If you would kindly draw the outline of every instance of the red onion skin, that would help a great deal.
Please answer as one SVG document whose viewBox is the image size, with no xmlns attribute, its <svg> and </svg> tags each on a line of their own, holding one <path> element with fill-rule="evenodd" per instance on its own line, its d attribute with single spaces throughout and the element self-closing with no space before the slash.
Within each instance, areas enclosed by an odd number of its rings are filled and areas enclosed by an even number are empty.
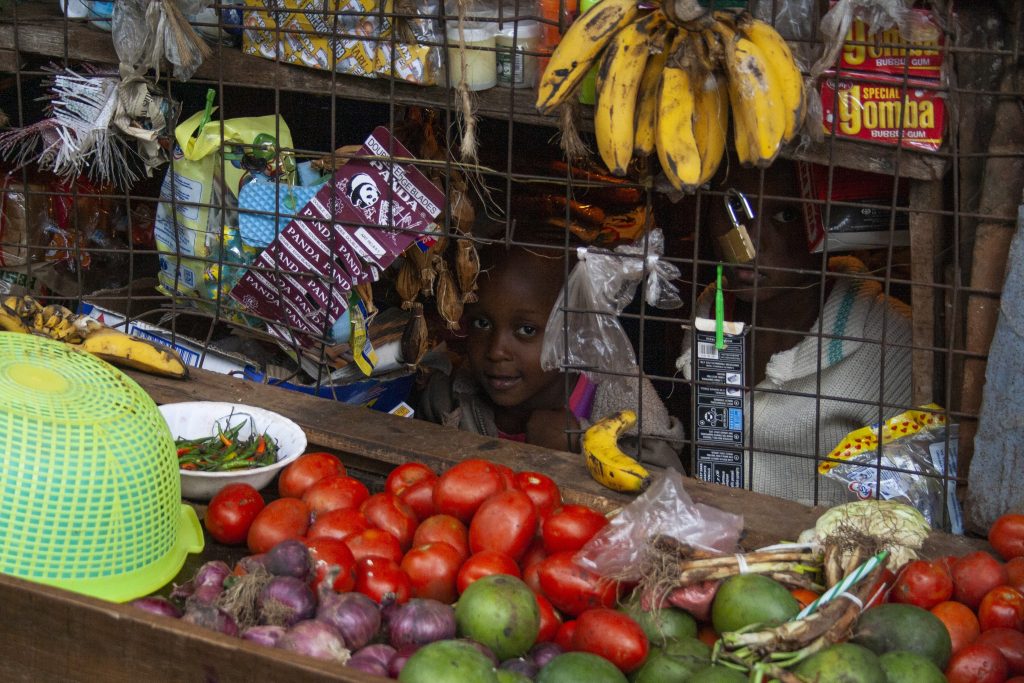
<svg viewBox="0 0 1024 683">
<path fill-rule="evenodd" d="M 214 606 L 223 591 L 222 587 L 212 583 L 204 585 L 197 585 L 194 590 L 185 601 L 186 609 L 196 606 Z"/>
<path fill-rule="evenodd" d="M 160 596 L 148 596 L 131 601 L 129 604 L 137 608 L 155 615 L 169 617 L 177 619 L 181 617 L 183 613 L 181 609 L 169 600 Z"/>
<path fill-rule="evenodd" d="M 182 621 L 189 623 L 230 636 L 236 637 L 240 634 L 234 617 L 224 610 L 213 606 L 197 605 L 189 607 L 181 618 Z"/>
<path fill-rule="evenodd" d="M 312 618 L 316 610 L 316 599 L 310 587 L 303 581 L 294 577 L 276 576 L 263 589 L 258 600 L 261 617 L 264 622 L 287 627 Z"/>
<path fill-rule="evenodd" d="M 287 630 L 283 627 L 274 625 L 258 625 L 246 629 L 241 635 L 242 639 L 269 647 L 275 647 L 277 643 Z"/>
<path fill-rule="evenodd" d="M 491 660 L 495 667 L 499 666 L 499 661 L 496 655 L 485 645 L 469 638 L 459 638 L 460 641 L 470 644 Z"/>
<path fill-rule="evenodd" d="M 305 581 L 309 579 L 312 568 L 312 560 L 307 546 L 300 541 L 293 539 L 289 539 L 278 543 L 266 553 L 263 562 L 266 569 L 275 576 L 290 576 Z"/>
<path fill-rule="evenodd" d="M 348 661 L 350 654 L 340 633 L 330 625 L 316 620 L 307 620 L 298 622 L 288 629 L 277 643 L 278 648 L 300 653 L 319 659 L 338 662 L 343 664 Z"/>
<path fill-rule="evenodd" d="M 231 573 L 231 569 L 224 561 L 210 561 L 205 563 L 198 569 L 193 581 L 196 588 L 204 586 L 214 585 L 222 589 L 224 581 Z"/>
<path fill-rule="evenodd" d="M 451 606 L 436 600 L 415 598 L 396 609 L 390 620 L 388 629 L 390 645 L 398 648 L 404 645 L 423 645 L 440 640 L 454 639 L 456 632 L 455 611 Z"/>
<path fill-rule="evenodd" d="M 389 645 L 382 643 L 375 643 L 377 644 L 368 645 L 360 649 L 354 653 L 353 658 L 365 658 L 372 659 L 381 663 L 386 667 L 397 653 L 396 649 Z"/>
<path fill-rule="evenodd" d="M 519 657 L 502 661 L 498 668 L 516 672 L 524 675 L 531 679 L 535 677 L 539 669 L 536 664 L 531 658 L 523 657 Z"/>
<path fill-rule="evenodd" d="M 251 573 L 258 568 L 266 570 L 265 558 L 266 560 L 266 553 L 261 553 L 259 554 L 246 556 L 239 560 L 236 566 L 237 570 L 246 574 Z"/>
<path fill-rule="evenodd" d="M 422 646 L 419 645 L 406 645 L 398 648 L 388 665 L 388 673 L 389 677 L 397 679 L 409 658 Z"/>
<path fill-rule="evenodd" d="M 389 671 L 387 666 L 372 658 L 362 658 L 353 656 L 345 664 L 344 666 L 369 674 L 385 678 L 389 678 Z"/>
<path fill-rule="evenodd" d="M 532 658 L 538 669 L 541 669 L 555 657 L 564 652 L 562 648 L 553 642 L 541 642 L 533 646 L 527 655 Z"/>
<path fill-rule="evenodd" d="M 316 613 L 316 618 L 333 626 L 342 634 L 349 648 L 355 650 L 363 647 L 376 637 L 381 628 L 381 617 L 380 610 L 376 602 L 361 593 L 353 592 L 340 594 L 334 591 L 329 582 L 322 582 L 319 593 L 320 598 Z"/>
</svg>

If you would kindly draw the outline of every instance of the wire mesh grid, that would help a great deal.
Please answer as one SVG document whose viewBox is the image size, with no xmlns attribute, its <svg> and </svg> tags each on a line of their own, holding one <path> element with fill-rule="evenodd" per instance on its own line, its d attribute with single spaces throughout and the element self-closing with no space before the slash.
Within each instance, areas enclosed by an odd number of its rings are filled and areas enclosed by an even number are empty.
<svg viewBox="0 0 1024 683">
<path fill-rule="evenodd" d="M 399 339 L 408 314 L 398 291 L 402 264 L 424 254 L 435 267 L 432 296 L 411 295 L 425 305 L 432 343 L 463 354 L 475 313 L 454 262 L 461 243 L 484 251 L 512 247 L 562 255 L 565 296 L 579 246 L 605 250 L 633 239 L 643 263 L 654 264 L 650 241 L 637 238 L 657 227 L 665 234 L 661 262 L 678 267 L 679 308 L 664 311 L 647 302 L 648 268 L 638 294 L 617 317 L 635 351 L 636 365 L 582 366 L 562 358 L 561 403 L 571 400 L 580 372 L 601 384 L 628 383 L 639 413 L 641 446 L 651 433 L 648 405 L 662 406 L 684 428 L 667 436 L 688 473 L 809 503 L 834 503 L 840 496 L 889 495 L 896 474 L 914 475 L 903 460 L 873 456 L 864 475 L 841 486 L 814 471 L 854 431 L 923 406 L 960 431 L 959 464 L 939 463 L 940 496 L 965 487 L 984 376 L 1020 191 L 1021 44 L 1022 3 L 925 3 L 943 40 L 908 44 L 892 33 L 847 35 L 849 69 L 825 71 L 809 93 L 821 103 L 829 136 L 788 146 L 767 169 L 742 169 L 731 150 L 715 180 L 686 196 L 670 188 L 652 158 L 621 179 L 606 171 L 596 153 L 568 161 L 559 146 L 560 118 L 574 117 L 580 136 L 594 150 L 590 106 L 571 107 L 562 117 L 537 112 L 535 83 L 465 92 L 455 77 L 491 79 L 503 58 L 513 74 L 541 71 L 553 40 L 578 10 L 569 3 L 498 3 L 269 2 L 177 3 L 200 32 L 208 53 L 192 77 L 181 81 L 167 62 L 148 76 L 152 97 L 164 97 L 169 126 L 156 137 L 164 165 L 127 153 L 132 182 L 102 183 L 76 173 L 59 178 L 7 156 L 0 246 L 3 289 L 77 307 L 87 301 L 110 318 L 138 322 L 134 330 L 178 344 L 191 363 L 230 370 L 338 398 L 340 380 L 356 380 L 354 345 L 330 342 L 335 314 L 348 307 L 380 308 L 380 345 Z M 247 271 L 279 285 L 286 274 L 237 241 L 239 214 L 264 221 L 276 238 L 300 211 L 296 165 L 312 161 L 326 177 L 340 171 L 378 125 L 392 132 L 409 156 L 387 141 L 380 156 L 393 196 L 396 167 L 422 172 L 444 195 L 437 227 L 448 252 L 405 253 L 392 264 L 357 253 L 366 275 L 361 299 L 352 295 L 351 267 L 292 268 L 287 275 L 322 284 L 325 298 L 306 301 L 321 329 L 305 329 L 241 305 L 228 293 Z M 108 20 L 89 3 L 7 2 L 0 27 L 1 107 L 9 115 L 8 131 L 23 130 L 54 116 L 52 81 L 60 74 L 117 79 L 125 46 L 113 44 Z M 752 218 L 741 217 L 757 254 L 748 262 L 725 267 L 724 320 L 745 323 L 739 375 L 699 381 L 695 318 L 716 316 L 711 290 L 731 223 L 723 202 L 737 189 L 749 200 Z M 215 128 L 207 180 L 221 191 L 196 193 L 176 184 L 160 203 L 161 181 L 192 182 L 170 131 L 194 115 Z M 791 43 L 807 72 L 822 44 L 816 25 L 828 4 L 777 0 L 752 4 L 757 16 L 789 21 Z M 271 185 L 269 204 L 238 211 L 238 188 L 257 176 Z M 218 216 L 196 232 L 207 248 L 189 248 L 173 216 Z M 393 215 L 331 227 L 391 228 L 411 241 L 423 235 L 395 226 Z M 873 224 L 871 242 L 844 241 L 843 224 Z M 573 446 L 590 420 L 567 418 L 561 426 Z M 452 282 L 458 301 L 437 306 L 441 278 Z M 938 57 L 943 78 L 930 81 L 917 67 Z M 595 311 L 563 304 L 564 321 L 596 316 Z M 855 71 L 860 58 L 874 58 L 889 74 Z M 269 116 L 241 132 L 230 130 L 231 120 Z M 492 39 L 499 32 L 521 49 L 504 52 Z M 484 46 L 473 42 L 478 25 L 493 27 Z M 939 439 L 953 453 L 957 433 L 947 428 Z M 565 347 L 576 330 L 570 321 L 558 333 Z M 168 1 L 134 4 L 172 13 Z M 287 330 L 318 340 L 305 349 Z M 938 523 L 950 526 L 949 510 L 940 504 Z M 399 357 L 394 372 L 412 377 Z M 472 132 L 476 159 L 464 144 Z"/>
</svg>

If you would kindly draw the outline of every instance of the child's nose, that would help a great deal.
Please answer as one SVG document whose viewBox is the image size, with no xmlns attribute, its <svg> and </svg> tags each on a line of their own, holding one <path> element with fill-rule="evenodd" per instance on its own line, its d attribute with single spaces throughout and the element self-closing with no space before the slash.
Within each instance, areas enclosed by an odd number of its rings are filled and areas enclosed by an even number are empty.
<svg viewBox="0 0 1024 683">
<path fill-rule="evenodd" d="M 495 332 L 491 337 L 490 343 L 487 350 L 488 354 L 488 359 L 492 361 L 500 361 L 510 358 L 509 345 L 509 335 L 499 332 Z"/>
</svg>

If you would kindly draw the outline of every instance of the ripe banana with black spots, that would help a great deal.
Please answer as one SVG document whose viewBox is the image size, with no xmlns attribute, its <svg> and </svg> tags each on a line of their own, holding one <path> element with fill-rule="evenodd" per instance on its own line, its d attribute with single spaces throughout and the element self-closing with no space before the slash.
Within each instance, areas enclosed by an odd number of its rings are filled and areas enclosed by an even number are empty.
<svg viewBox="0 0 1024 683">
<path fill-rule="evenodd" d="M 187 367 L 174 350 L 111 328 L 87 316 L 75 314 L 68 308 L 54 304 L 44 307 L 29 296 L 17 297 L 7 297 L 0 305 L 0 330 L 29 334 L 37 334 L 67 343 L 74 348 L 91 353 L 116 365 L 128 366 L 153 374 L 177 378 L 188 377 Z"/>
<path fill-rule="evenodd" d="M 701 161 L 694 133 L 695 96 L 690 69 L 682 64 L 669 63 L 663 71 L 659 97 L 656 127 L 656 146 L 659 160 L 663 171 L 673 187 L 681 191 L 692 191 L 698 186 L 701 176 Z"/>
<path fill-rule="evenodd" d="M 632 23 L 640 11 L 636 0 L 602 0 L 578 17 L 568 28 L 555 49 L 541 77 L 536 103 L 537 109 L 542 113 L 550 112 L 574 94 L 581 81 L 619 30 Z"/>
<path fill-rule="evenodd" d="M 640 157 L 647 157 L 654 153 L 656 148 L 655 131 L 661 76 L 668 58 L 676 43 L 673 35 L 663 35 L 661 49 L 650 56 L 645 67 L 638 89 L 635 111 L 633 155 Z"/>
<path fill-rule="evenodd" d="M 695 108 L 693 131 L 697 149 L 701 162 L 701 169 L 697 185 L 703 185 L 713 178 L 724 156 L 726 145 L 729 120 L 729 107 L 727 87 L 723 74 L 707 70 L 698 76 L 699 82 L 694 84 L 695 94 L 694 100 Z"/>
<path fill-rule="evenodd" d="M 787 142 L 793 139 L 803 124 L 806 112 L 806 102 L 803 75 L 786 40 L 770 25 L 754 17 L 748 12 L 739 12 L 735 19 L 736 25 L 743 35 L 761 50 L 769 69 L 773 75 L 779 98 L 784 111 L 786 125 L 782 141 Z"/>
<path fill-rule="evenodd" d="M 722 22 L 716 22 L 711 30 L 720 36 L 728 82 L 728 89 L 732 112 L 735 145 L 740 162 L 746 165 L 766 167 L 772 163 L 781 147 L 786 129 L 786 115 L 780 100 L 780 91 L 774 76 L 761 49 L 751 41 Z"/>
<path fill-rule="evenodd" d="M 596 84 L 596 98 L 593 117 L 598 152 L 606 166 L 613 175 L 625 176 L 633 154 L 637 95 L 647 62 L 650 56 L 652 34 L 665 24 L 665 16 L 660 12 L 654 12 L 622 28 L 606 47 L 597 75 Z"/>
<path fill-rule="evenodd" d="M 631 410 L 623 410 L 600 420 L 584 432 L 582 447 L 588 469 L 595 480 L 610 489 L 627 493 L 636 493 L 645 490 L 651 481 L 651 474 L 635 459 L 623 452 L 618 445 L 618 439 L 623 432 L 635 425 L 638 416 Z"/>
</svg>

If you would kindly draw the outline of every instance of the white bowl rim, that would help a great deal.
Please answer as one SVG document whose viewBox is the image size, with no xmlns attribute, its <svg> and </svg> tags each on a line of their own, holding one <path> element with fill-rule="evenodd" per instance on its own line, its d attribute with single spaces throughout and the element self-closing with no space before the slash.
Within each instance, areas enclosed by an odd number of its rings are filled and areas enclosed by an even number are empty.
<svg viewBox="0 0 1024 683">
<path fill-rule="evenodd" d="M 203 471 L 178 469 L 182 476 L 213 479 L 263 474 L 282 468 L 298 458 L 305 452 L 308 442 L 303 429 L 296 423 L 288 417 L 262 407 L 239 403 L 220 401 L 185 401 L 161 404 L 158 408 L 162 411 L 163 407 L 180 406 L 184 409 L 191 406 L 203 406 L 210 409 L 217 407 L 242 408 L 273 417 L 280 420 L 287 426 L 294 427 L 302 438 L 302 447 L 297 452 L 280 459 L 272 464 L 254 468 L 245 468 L 228 471 Z"/>
</svg>

